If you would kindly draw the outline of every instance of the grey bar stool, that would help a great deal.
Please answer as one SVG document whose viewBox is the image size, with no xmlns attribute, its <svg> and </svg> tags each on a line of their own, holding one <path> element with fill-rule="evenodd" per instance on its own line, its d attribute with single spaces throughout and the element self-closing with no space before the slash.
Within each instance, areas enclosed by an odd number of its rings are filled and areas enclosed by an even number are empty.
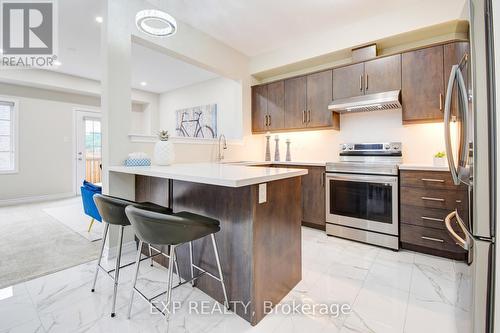
<svg viewBox="0 0 500 333">
<path fill-rule="evenodd" d="M 220 261 L 215 235 L 220 229 L 220 222 L 214 219 L 199 215 L 187 212 L 181 212 L 174 214 L 166 214 L 149 211 L 133 206 L 128 206 L 125 211 L 139 240 L 139 248 L 141 248 L 143 243 L 170 246 L 170 261 L 169 259 L 167 290 L 151 298 L 147 297 L 136 288 L 136 283 L 139 271 L 139 265 L 140 251 L 138 251 L 128 313 L 130 319 L 133 302 L 134 293 L 137 293 L 144 299 L 153 306 L 169 320 L 170 315 L 172 290 L 186 283 L 193 282 L 204 274 L 208 275 L 220 282 L 224 296 L 225 301 L 225 305 L 229 310 L 229 304 Z M 216 259 L 219 277 L 214 275 L 198 266 L 193 264 L 193 252 L 192 241 L 196 240 L 210 235 Z M 191 279 L 185 281 L 174 287 L 172 286 L 173 282 L 173 266 L 176 259 L 176 254 L 175 249 L 179 246 L 189 242 L 190 258 L 190 265 Z M 166 293 L 166 298 L 165 311 L 157 307 L 152 300 Z M 202 272 L 194 277 L 195 269 Z M 179 274 L 178 268 L 176 273 Z"/>
<path fill-rule="evenodd" d="M 125 226 L 130 225 L 130 221 L 125 213 L 125 208 L 130 205 L 134 205 L 144 210 L 167 214 L 172 213 L 171 209 L 148 202 L 138 203 L 127 200 L 99 194 L 93 197 L 104 224 L 104 229 L 101 249 L 97 264 L 91 291 L 94 293 L 99 270 L 101 269 L 114 280 L 114 291 L 113 295 L 111 317 L 115 317 L 116 298 L 119 279 L 119 273 L 121 268 L 128 267 L 136 262 L 132 262 L 120 267 L 123 241 L 123 234 Z M 114 269 L 107 271 L 101 264 L 104 249 L 108 231 L 110 225 L 115 225 L 119 226 L 119 235 L 118 250 L 115 267 Z M 138 257 L 138 265 L 142 260 L 151 259 L 151 266 L 153 262 L 153 257 L 160 254 L 160 251 L 154 248 L 149 243 L 149 255 L 142 259 Z M 158 253 L 152 255 L 152 249 L 156 250 Z M 141 245 L 138 252 L 141 253 Z M 175 269 L 179 270 L 177 264 Z M 114 272 L 114 275 L 110 274 Z"/>
</svg>

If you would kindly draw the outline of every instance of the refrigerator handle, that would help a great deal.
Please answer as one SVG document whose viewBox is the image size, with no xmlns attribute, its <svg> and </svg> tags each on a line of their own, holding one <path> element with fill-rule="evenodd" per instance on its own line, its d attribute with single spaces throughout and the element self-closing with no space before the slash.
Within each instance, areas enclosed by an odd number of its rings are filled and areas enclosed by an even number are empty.
<svg viewBox="0 0 500 333">
<path fill-rule="evenodd" d="M 459 94 L 460 99 L 461 97 L 461 103 L 459 103 L 459 111 L 462 115 L 462 125 L 460 139 L 461 140 L 459 145 L 460 149 L 459 156 L 458 165 L 464 168 L 467 167 L 469 146 L 467 141 L 468 135 L 469 126 L 468 109 L 468 97 L 466 85 L 463 76 L 462 72 L 459 67 L 456 72 Z M 467 182 L 463 181 L 466 185 L 470 185 L 469 184 L 467 179 Z"/>
<path fill-rule="evenodd" d="M 446 154 L 450 171 L 452 176 L 453 181 L 455 185 L 459 185 L 460 182 L 454 160 L 451 142 L 450 126 L 451 114 L 451 105 L 453 86 L 457 75 L 456 74 L 459 69 L 459 65 L 453 65 L 451 71 L 448 83 L 445 102 L 444 117 L 445 142 Z"/>
<path fill-rule="evenodd" d="M 446 216 L 445 221 L 445 225 L 450 235 L 455 241 L 459 246 L 468 251 L 471 249 L 472 235 L 465 225 L 463 221 L 459 216 L 456 210 Z M 466 237 L 464 239 L 458 235 L 452 227 L 451 222 L 455 217 L 457 223 L 464 233 Z"/>
</svg>

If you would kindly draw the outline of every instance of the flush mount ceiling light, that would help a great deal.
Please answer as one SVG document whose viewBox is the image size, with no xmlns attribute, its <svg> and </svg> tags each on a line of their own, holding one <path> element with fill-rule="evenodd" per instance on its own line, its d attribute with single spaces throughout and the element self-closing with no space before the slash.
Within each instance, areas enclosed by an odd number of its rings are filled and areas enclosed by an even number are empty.
<svg viewBox="0 0 500 333">
<path fill-rule="evenodd" d="M 139 11 L 136 15 L 136 25 L 139 30 L 151 36 L 160 37 L 165 37 L 170 36 L 176 33 L 177 27 L 176 21 L 173 17 L 166 13 L 162 11 L 152 9 L 150 10 L 145 10 Z"/>
</svg>

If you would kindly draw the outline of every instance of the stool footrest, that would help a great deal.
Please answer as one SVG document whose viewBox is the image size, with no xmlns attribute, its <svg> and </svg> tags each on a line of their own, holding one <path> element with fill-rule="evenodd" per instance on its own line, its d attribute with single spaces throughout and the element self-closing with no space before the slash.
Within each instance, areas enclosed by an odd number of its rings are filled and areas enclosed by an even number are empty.
<svg viewBox="0 0 500 333">
<path fill-rule="evenodd" d="M 194 264 L 192 264 L 193 268 L 194 268 L 204 273 L 201 274 L 206 274 L 218 281 L 220 282 L 222 281 L 221 278 L 214 275 L 198 266 Z M 200 276 L 198 276 L 192 279 L 192 280 L 196 279 Z"/>
<path fill-rule="evenodd" d="M 116 272 L 114 271 L 116 270 L 115 268 L 110 270 L 108 270 L 99 263 L 97 266 L 103 271 L 111 278 L 114 280 L 115 278 L 115 276 L 110 273 Z M 146 257 L 140 259 L 141 262 L 148 259 L 152 258 L 161 254 L 162 253 L 158 253 L 150 256 L 146 256 Z M 121 266 L 118 268 L 121 269 L 135 264 L 136 262 L 134 261 Z"/>
<path fill-rule="evenodd" d="M 134 286 L 133 289 L 136 292 L 145 300 L 158 310 L 161 314 L 165 316 L 165 313 L 155 305 L 152 301 L 157 298 L 164 295 L 168 292 L 167 290 L 156 295 L 150 298 L 149 298 Z M 172 290 L 177 288 L 183 285 L 199 278 L 205 274 L 206 274 L 206 272 L 202 272 L 193 278 L 185 281 L 177 285 L 172 287 Z"/>
</svg>

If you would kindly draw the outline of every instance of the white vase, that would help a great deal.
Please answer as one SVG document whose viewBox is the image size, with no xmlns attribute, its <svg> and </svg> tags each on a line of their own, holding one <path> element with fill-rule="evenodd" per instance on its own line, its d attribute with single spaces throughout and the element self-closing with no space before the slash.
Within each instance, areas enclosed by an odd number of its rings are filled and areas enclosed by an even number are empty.
<svg viewBox="0 0 500 333">
<path fill-rule="evenodd" d="M 443 167 L 447 166 L 447 160 L 443 157 L 434 157 L 433 160 L 433 165 L 437 167 Z"/>
<path fill-rule="evenodd" d="M 169 165 L 173 163 L 175 158 L 174 146 L 173 146 L 172 142 L 167 140 L 168 141 L 159 141 L 155 144 L 154 151 L 154 160 L 156 165 L 159 165 L 164 166 Z"/>
</svg>

